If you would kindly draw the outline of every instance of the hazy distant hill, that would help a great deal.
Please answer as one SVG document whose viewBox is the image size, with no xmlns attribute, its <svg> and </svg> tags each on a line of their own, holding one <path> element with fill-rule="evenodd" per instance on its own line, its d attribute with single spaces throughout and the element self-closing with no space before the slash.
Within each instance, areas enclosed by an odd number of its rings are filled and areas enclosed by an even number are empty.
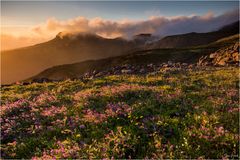
<svg viewBox="0 0 240 160">
<path fill-rule="evenodd" d="M 133 49 L 137 47 L 137 43 L 134 41 L 128 41 L 120 38 L 112 39 L 108 39 L 92 34 L 85 34 L 69 35 L 71 34 L 64 35 L 60 32 L 54 39 L 47 42 L 28 47 L 7 51 L 3 51 L 1 54 L 1 64 L 2 84 L 9 83 L 24 79 L 33 75 L 40 72 L 45 69 L 56 65 L 72 63 L 82 61 L 89 59 L 97 59 L 115 56 L 126 54 Z"/>
<path fill-rule="evenodd" d="M 184 34 L 168 36 L 156 42 L 149 45 L 148 46 L 149 49 L 158 48 L 179 48 L 195 46 L 208 44 L 222 38 L 233 35 L 239 33 L 239 22 L 236 22 L 229 25 L 225 26 L 217 31 L 210 32 L 204 33 L 195 33 L 195 32 Z"/>
<path fill-rule="evenodd" d="M 149 63 L 157 64 L 166 62 L 170 61 L 174 62 L 189 63 L 197 63 L 200 57 L 204 56 L 216 51 L 220 48 L 225 48 L 226 46 L 230 46 L 236 43 L 239 38 L 239 34 L 222 39 L 208 45 L 196 47 L 188 48 L 172 48 L 147 50 L 137 51 L 130 54 L 121 56 L 98 60 L 92 60 L 71 64 L 56 66 L 45 70 L 39 74 L 27 80 L 27 81 L 44 79 L 55 80 L 62 80 L 70 78 L 78 78 L 85 73 L 95 71 L 100 72 L 98 71 L 103 71 L 107 70 L 112 67 L 115 67 L 127 64 L 136 65 L 134 66 L 142 65 L 151 64 Z"/>
<path fill-rule="evenodd" d="M 205 45 L 231 35 L 237 34 L 239 25 L 237 21 L 236 23 L 226 26 L 219 30 L 214 32 L 204 33 L 192 33 L 180 35 L 170 36 L 157 41 L 158 37 L 155 37 L 150 34 L 141 34 L 137 35 L 131 40 L 126 40 L 121 38 L 107 39 L 94 34 L 87 33 L 75 34 L 69 34 L 59 33 L 54 39 L 47 42 L 28 47 L 7 51 L 1 52 L 1 84 L 6 84 L 22 80 L 37 74 L 48 68 L 58 65 L 68 64 L 90 60 L 94 60 L 130 54 L 138 51 L 143 52 L 143 54 L 147 53 L 146 49 L 171 48 L 181 48 L 201 45 Z M 184 59 L 186 55 L 180 55 L 183 57 L 179 57 L 180 54 L 175 54 L 174 50 L 164 51 L 165 57 L 171 57 L 177 59 Z M 156 61 L 161 61 L 163 57 L 158 54 L 156 54 L 154 59 L 150 59 Z M 130 61 L 137 61 L 139 57 L 135 57 Z M 147 55 L 143 61 L 149 59 Z M 156 49 L 154 53 L 158 52 Z M 189 53 L 188 56 L 192 57 Z"/>
</svg>

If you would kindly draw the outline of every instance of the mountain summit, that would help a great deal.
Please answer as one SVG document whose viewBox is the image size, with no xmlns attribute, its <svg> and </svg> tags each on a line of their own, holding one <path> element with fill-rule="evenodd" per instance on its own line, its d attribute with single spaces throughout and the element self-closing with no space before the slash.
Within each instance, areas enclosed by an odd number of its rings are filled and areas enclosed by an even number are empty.
<svg viewBox="0 0 240 160">
<path fill-rule="evenodd" d="M 92 33 L 87 33 L 71 34 L 62 32 L 57 34 L 55 38 L 47 42 L 28 47 L 13 50 L 5 51 L 1 52 L 2 64 L 2 83 L 4 84 L 13 82 L 18 81 L 31 76 L 43 70 L 53 66 L 58 65 L 72 63 L 87 60 L 104 58 L 126 54 L 131 51 L 137 48 L 137 43 L 132 41 L 125 40 L 120 38 L 112 39 L 107 39 Z"/>
</svg>

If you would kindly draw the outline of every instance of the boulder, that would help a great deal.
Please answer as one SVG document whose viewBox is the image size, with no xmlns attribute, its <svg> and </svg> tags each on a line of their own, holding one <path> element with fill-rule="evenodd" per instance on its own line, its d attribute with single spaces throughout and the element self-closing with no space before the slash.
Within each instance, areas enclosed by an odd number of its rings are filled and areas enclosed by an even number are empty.
<svg viewBox="0 0 240 160">
<path fill-rule="evenodd" d="M 128 69 L 123 69 L 122 68 L 121 73 L 125 74 L 129 74 L 132 73 L 132 70 Z"/>
<path fill-rule="evenodd" d="M 238 62 L 239 60 L 239 53 L 237 52 L 235 52 L 231 55 L 233 55 L 233 61 L 234 61 Z"/>
<path fill-rule="evenodd" d="M 226 48 L 222 48 L 213 53 L 210 54 L 206 56 L 202 56 L 199 60 L 198 63 L 198 65 L 204 66 L 209 65 L 218 65 L 222 66 L 229 65 L 234 65 L 238 64 L 239 60 L 239 44 L 238 42 Z"/>
<path fill-rule="evenodd" d="M 215 58 L 217 54 L 216 52 L 211 54 L 210 54 L 209 58 Z"/>
<path fill-rule="evenodd" d="M 173 63 L 172 61 L 168 61 L 167 63 L 170 67 L 171 65 L 172 67 Z"/>
</svg>

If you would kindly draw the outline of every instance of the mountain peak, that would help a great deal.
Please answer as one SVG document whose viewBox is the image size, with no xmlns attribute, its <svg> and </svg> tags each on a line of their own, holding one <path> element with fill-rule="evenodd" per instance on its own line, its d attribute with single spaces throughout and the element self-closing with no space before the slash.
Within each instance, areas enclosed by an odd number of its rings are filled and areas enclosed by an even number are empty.
<svg viewBox="0 0 240 160">
<path fill-rule="evenodd" d="M 102 38 L 102 37 L 96 34 L 88 32 L 59 32 L 56 36 L 57 39 L 72 39 L 72 40 L 80 38 Z"/>
<path fill-rule="evenodd" d="M 144 45 L 147 44 L 152 43 L 160 39 L 160 37 L 152 35 L 151 33 L 141 33 L 133 36 L 133 40 L 141 43 Z"/>
<path fill-rule="evenodd" d="M 152 34 L 150 33 L 140 33 L 142 34 L 138 34 L 133 37 L 137 38 L 148 38 L 152 36 Z"/>
</svg>

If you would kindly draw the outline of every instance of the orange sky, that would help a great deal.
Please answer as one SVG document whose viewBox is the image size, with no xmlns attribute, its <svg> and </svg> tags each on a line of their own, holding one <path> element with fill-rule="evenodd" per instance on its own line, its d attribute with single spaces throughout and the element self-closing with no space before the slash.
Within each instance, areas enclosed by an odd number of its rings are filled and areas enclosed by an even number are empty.
<svg viewBox="0 0 240 160">
<path fill-rule="evenodd" d="M 90 18 L 79 16 L 72 18 L 64 20 L 60 20 L 56 18 L 52 17 L 49 18 L 44 22 L 38 24 L 21 26 L 17 25 L 5 26 L 1 25 L 1 50 L 6 50 L 18 48 L 32 45 L 47 41 L 54 38 L 59 32 L 69 32 L 73 33 L 78 32 L 91 32 L 107 38 L 113 38 L 121 36 L 126 38 L 130 38 L 136 34 L 145 33 L 149 33 L 156 34 L 162 36 L 178 34 L 193 32 L 207 32 L 219 29 L 219 28 L 238 20 L 238 10 L 232 10 L 220 15 L 216 15 L 211 12 L 207 12 L 202 15 L 176 16 L 152 16 L 144 20 L 131 20 L 125 19 L 116 21 L 112 20 L 104 19 L 100 17 Z"/>
<path fill-rule="evenodd" d="M 36 34 L 31 30 L 31 26 L 2 26 L 1 29 L 1 50 L 6 50 L 18 48 L 32 45 L 43 42 L 51 38 L 49 37 L 43 37 Z"/>
</svg>

